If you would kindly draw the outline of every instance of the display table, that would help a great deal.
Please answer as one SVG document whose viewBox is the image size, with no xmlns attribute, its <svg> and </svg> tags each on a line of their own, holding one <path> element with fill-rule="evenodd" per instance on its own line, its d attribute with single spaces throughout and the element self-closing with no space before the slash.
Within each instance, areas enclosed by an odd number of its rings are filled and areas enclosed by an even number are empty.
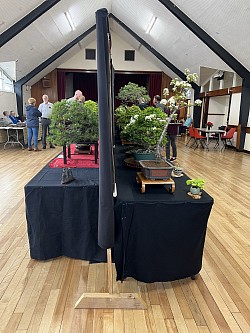
<svg viewBox="0 0 250 333">
<path fill-rule="evenodd" d="M 168 193 L 163 185 L 148 186 L 146 193 L 141 194 L 140 187 L 135 178 L 136 171 L 123 165 L 124 154 L 118 148 L 116 154 L 116 174 L 118 195 L 115 201 L 115 243 L 113 254 L 113 260 L 116 266 L 118 279 L 123 280 L 127 277 L 132 277 L 143 282 L 168 281 L 196 275 L 201 270 L 204 241 L 206 233 L 207 222 L 213 202 L 212 198 L 204 192 L 200 200 L 195 200 L 186 194 L 189 189 L 185 182 L 188 177 L 175 178 L 176 189 L 174 193 Z M 106 251 L 97 246 L 98 196 L 98 169 L 73 169 L 73 174 L 76 180 L 66 185 L 61 185 L 61 169 L 44 167 L 25 187 L 25 193 L 26 211 L 31 258 L 43 260 L 60 256 L 64 256 L 102 262 L 106 261 Z"/>
<path fill-rule="evenodd" d="M 66 185 L 61 185 L 61 181 L 62 169 L 45 167 L 25 186 L 26 217 L 27 219 L 31 258 L 35 259 L 44 260 L 51 259 L 60 256 L 65 256 L 99 262 L 106 261 L 106 251 L 102 250 L 97 244 L 98 195 L 99 191 L 98 186 L 98 169 L 71 169 L 76 180 Z"/>
<path fill-rule="evenodd" d="M 187 195 L 189 188 L 186 184 L 186 176 L 175 178 L 175 192 L 171 194 L 167 192 L 163 185 L 149 186 L 144 194 L 140 194 L 140 185 L 136 183 L 135 178 L 136 171 L 123 166 L 123 156 L 116 154 L 116 167 L 117 188 L 118 194 L 115 207 L 116 219 L 116 244 L 114 253 L 118 280 L 123 280 L 128 276 L 144 282 L 167 281 L 189 277 L 197 274 L 201 270 L 204 243 L 208 219 L 214 200 L 204 191 L 200 200 L 196 200 Z"/>
<path fill-rule="evenodd" d="M 12 144 L 10 145 L 16 144 L 21 145 L 22 149 L 24 149 L 24 147 L 22 143 L 20 142 L 20 133 L 22 133 L 22 135 L 21 137 L 24 138 L 24 131 L 27 131 L 26 127 L 14 126 L 2 126 L 0 129 L 2 131 L 6 131 L 7 136 L 7 140 L 4 144 L 4 150 L 7 144 Z"/>
</svg>

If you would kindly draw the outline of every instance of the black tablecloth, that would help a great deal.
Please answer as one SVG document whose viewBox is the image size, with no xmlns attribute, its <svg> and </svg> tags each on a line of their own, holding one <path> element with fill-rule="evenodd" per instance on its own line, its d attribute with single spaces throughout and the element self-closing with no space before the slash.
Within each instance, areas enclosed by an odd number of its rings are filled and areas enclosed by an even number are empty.
<svg viewBox="0 0 250 333">
<path fill-rule="evenodd" d="M 214 201 L 205 191 L 201 199 L 196 200 L 187 195 L 189 189 L 186 183 L 187 177 L 175 178 L 176 188 L 174 193 L 170 194 L 163 185 L 147 185 L 145 194 L 140 193 L 140 185 L 135 182 L 135 170 L 130 170 L 122 164 L 123 154 L 116 154 L 116 167 L 118 195 L 115 206 L 116 218 L 116 235 L 115 260 L 118 280 L 122 280 L 129 276 L 144 282 L 167 281 L 188 277 L 197 274 L 201 268 L 204 243 L 208 218 Z"/>
<path fill-rule="evenodd" d="M 87 260 L 96 261 L 106 261 L 106 251 L 100 248 L 97 244 L 98 195 L 99 191 L 98 184 L 98 169 L 71 169 L 76 180 L 66 185 L 61 185 L 61 179 L 62 169 L 54 168 L 50 168 L 46 166 L 25 186 L 26 216 L 27 219 L 31 258 L 43 260 L 61 256 L 65 256 Z"/>
<path fill-rule="evenodd" d="M 197 274 L 201 270 L 203 249 L 208 219 L 213 202 L 212 198 L 204 192 L 200 200 L 195 200 L 187 195 L 188 188 L 185 183 L 187 177 L 175 178 L 176 186 L 176 191 L 172 195 L 161 185 L 146 185 L 146 193 L 140 194 L 141 186 L 135 181 L 136 170 L 130 169 L 123 164 L 124 155 L 120 146 L 116 150 L 116 174 L 118 195 L 115 201 L 115 212 L 116 242 L 113 250 L 113 259 L 115 263 L 117 272 L 117 279 L 122 280 L 129 276 L 144 282 L 167 281 L 187 277 Z M 97 245 L 98 197 L 98 169 L 73 169 L 73 174 L 76 180 L 66 185 L 60 185 L 62 169 L 55 168 L 53 169 L 45 166 L 25 187 L 26 215 L 27 219 L 31 258 L 43 260 L 61 256 L 65 256 L 98 262 L 106 262 L 106 252 Z"/>
</svg>

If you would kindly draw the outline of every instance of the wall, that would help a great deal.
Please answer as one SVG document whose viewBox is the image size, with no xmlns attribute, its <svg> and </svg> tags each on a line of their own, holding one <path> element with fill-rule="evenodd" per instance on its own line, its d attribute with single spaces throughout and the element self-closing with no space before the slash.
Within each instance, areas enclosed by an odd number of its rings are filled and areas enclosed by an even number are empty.
<svg viewBox="0 0 250 333">
<path fill-rule="evenodd" d="M 209 97 L 209 103 L 208 116 L 207 121 L 209 121 L 213 122 L 214 126 L 214 128 L 218 128 L 218 127 L 223 125 L 227 125 L 227 120 L 229 105 L 229 95 L 228 95 L 223 96 Z"/>
<path fill-rule="evenodd" d="M 31 96 L 37 100 L 36 106 L 38 107 L 41 102 L 42 104 L 42 95 L 46 94 L 47 95 L 49 96 L 49 101 L 53 103 L 57 101 L 58 100 L 57 85 L 57 71 L 55 70 L 45 76 L 46 81 L 49 82 L 49 87 L 44 87 L 43 84 L 43 79 L 39 81 L 31 87 Z M 23 102 L 24 104 L 28 102 L 24 98 Z"/>
<path fill-rule="evenodd" d="M 155 71 L 162 72 L 159 68 L 152 63 L 151 63 L 142 56 L 139 51 L 135 50 L 135 61 L 124 61 L 124 50 L 131 50 L 135 49 L 125 42 L 116 34 L 112 32 L 112 55 L 113 65 L 115 70 L 130 71 Z M 96 60 L 85 60 L 85 49 L 79 51 L 76 55 L 58 67 L 58 68 L 69 69 L 74 69 L 97 70 L 97 65 Z M 88 45 L 87 48 L 96 49 L 96 41 Z"/>
<path fill-rule="evenodd" d="M 0 95 L 0 118 L 4 117 L 3 116 L 3 111 L 13 111 L 17 112 L 16 99 L 16 95 L 15 93 L 7 92 L 2 92 L 1 90 Z"/>
</svg>

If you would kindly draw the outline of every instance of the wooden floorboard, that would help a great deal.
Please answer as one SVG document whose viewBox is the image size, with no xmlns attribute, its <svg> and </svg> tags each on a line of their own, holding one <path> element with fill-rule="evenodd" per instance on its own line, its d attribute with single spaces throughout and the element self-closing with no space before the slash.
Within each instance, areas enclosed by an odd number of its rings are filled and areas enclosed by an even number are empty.
<svg viewBox="0 0 250 333">
<path fill-rule="evenodd" d="M 107 264 L 90 264 L 86 261 L 76 260 L 63 257 L 47 261 L 30 260 L 25 213 L 24 185 L 61 150 L 58 146 L 54 149 L 47 149 L 37 153 L 9 146 L 5 151 L 0 144 L 1 203 L 0 208 L 0 333 L 83 333 L 170 333 L 250 333 L 250 327 L 250 163 L 250 155 L 229 148 L 220 153 L 212 148 L 208 151 L 201 149 L 194 150 L 185 146 L 186 138 L 177 138 L 178 162 L 188 176 L 205 178 L 206 190 L 214 199 L 214 205 L 209 220 L 204 252 L 202 269 L 196 280 L 186 279 L 170 282 L 146 284 L 129 278 L 125 282 L 116 284 L 114 289 L 124 292 L 138 292 L 147 305 L 147 310 L 74 309 L 74 305 L 83 292 L 107 292 Z"/>
</svg>

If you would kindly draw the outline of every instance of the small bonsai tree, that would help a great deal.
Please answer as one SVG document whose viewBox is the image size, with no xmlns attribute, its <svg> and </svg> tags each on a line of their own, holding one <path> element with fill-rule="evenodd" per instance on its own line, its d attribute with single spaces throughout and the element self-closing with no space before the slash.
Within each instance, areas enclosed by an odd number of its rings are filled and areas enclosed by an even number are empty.
<svg viewBox="0 0 250 333">
<path fill-rule="evenodd" d="M 205 185 L 204 187 L 205 181 L 203 179 L 199 178 L 192 178 L 194 179 L 190 179 L 186 181 L 186 184 L 196 188 L 204 189 Z"/>
<path fill-rule="evenodd" d="M 140 100 L 143 99 L 147 104 L 151 99 L 147 92 L 147 89 L 144 87 L 134 83 L 129 82 L 128 84 L 121 88 L 120 89 L 117 98 L 122 101 L 122 103 L 126 104 L 131 103 L 137 105 L 138 105 Z"/>
</svg>

